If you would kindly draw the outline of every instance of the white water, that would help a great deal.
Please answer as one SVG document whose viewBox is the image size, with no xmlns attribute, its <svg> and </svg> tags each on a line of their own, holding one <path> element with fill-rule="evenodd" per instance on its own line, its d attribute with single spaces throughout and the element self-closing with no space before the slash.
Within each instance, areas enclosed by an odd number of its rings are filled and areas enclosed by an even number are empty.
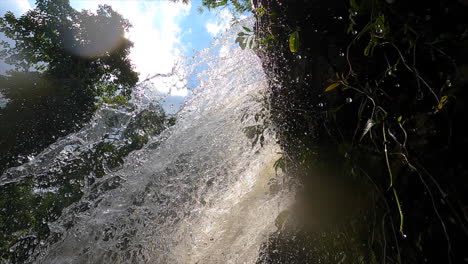
<svg viewBox="0 0 468 264">
<path fill-rule="evenodd" d="M 85 189 L 83 198 L 65 210 L 59 220 L 48 224 L 53 234 L 31 257 L 29 261 L 39 263 L 252 263 L 256 262 L 260 246 L 276 228 L 274 224 L 275 218 L 290 202 L 290 195 L 287 191 L 271 192 L 269 183 L 276 177 L 273 165 L 278 158 L 279 148 L 272 137 L 267 134 L 264 146 L 252 147 L 251 142 L 243 133 L 244 127 L 254 124 L 253 115 L 260 109 L 259 98 L 266 85 L 259 61 L 251 51 L 241 51 L 232 42 L 238 28 L 234 28 L 218 41 L 212 49 L 203 52 L 193 63 L 204 64 L 208 68 L 197 76 L 201 82 L 193 97 L 179 114 L 177 124 L 150 141 L 143 149 L 131 153 L 120 170 L 108 174 Z M 250 114 L 246 120 L 241 121 L 243 114 Z M 223 56 L 212 56 L 220 50 Z M 191 71 L 186 68 L 183 72 L 187 74 Z"/>
</svg>

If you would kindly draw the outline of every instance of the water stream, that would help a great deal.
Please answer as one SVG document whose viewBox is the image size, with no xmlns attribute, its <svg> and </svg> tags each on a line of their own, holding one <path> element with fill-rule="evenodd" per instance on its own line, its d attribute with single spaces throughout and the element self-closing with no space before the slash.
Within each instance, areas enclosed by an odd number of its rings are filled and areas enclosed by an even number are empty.
<svg viewBox="0 0 468 264">
<path fill-rule="evenodd" d="M 266 135 L 263 147 L 253 143 L 244 133 L 244 128 L 256 123 L 254 116 L 261 108 L 260 96 L 266 87 L 266 81 L 258 58 L 249 50 L 242 51 L 232 42 L 239 29 L 235 27 L 215 41 L 214 47 L 202 52 L 177 70 L 179 75 L 195 75 L 199 82 L 192 97 L 178 114 L 176 124 L 154 137 L 141 149 L 130 153 L 119 168 L 106 170 L 105 175 L 84 186 L 82 198 L 65 209 L 57 220 L 47 223 L 51 233 L 47 240 L 43 241 L 30 253 L 29 262 L 42 263 L 255 263 L 258 257 L 260 246 L 271 232 L 276 231 L 275 218 L 291 201 L 290 192 L 278 190 L 276 183 L 281 181 L 272 166 L 279 157 L 279 149 L 271 135 Z M 88 143 L 102 138 L 109 128 L 96 125 L 100 120 L 119 119 L 113 129 L 120 131 L 127 128 L 129 116 L 114 110 L 98 114 L 91 126 L 56 143 L 58 151 L 45 153 L 36 157 L 34 166 L 44 168 L 58 155 L 63 155 L 63 150 L 67 150 L 70 157 Z M 145 92 L 146 87 L 137 93 L 141 102 L 150 102 L 152 95 Z M 159 77 L 180 80 L 172 75 Z M 27 163 L 20 171 L 30 170 Z"/>
</svg>

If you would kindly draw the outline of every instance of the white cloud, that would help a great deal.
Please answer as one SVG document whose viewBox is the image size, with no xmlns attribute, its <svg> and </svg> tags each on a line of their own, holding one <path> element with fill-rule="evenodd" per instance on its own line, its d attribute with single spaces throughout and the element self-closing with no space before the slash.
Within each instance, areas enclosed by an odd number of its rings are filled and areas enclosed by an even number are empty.
<svg viewBox="0 0 468 264">
<path fill-rule="evenodd" d="M 180 41 L 181 35 L 181 30 L 179 23 L 182 17 L 188 15 L 191 7 L 190 4 L 175 3 L 167 1 L 127 1 L 105 0 L 96 0 L 92 1 L 72 1 L 72 5 L 78 9 L 85 9 L 96 10 L 99 4 L 107 4 L 128 19 L 133 26 L 130 30 L 127 37 L 134 42 L 134 46 L 131 51 L 130 57 L 140 75 L 141 80 L 158 73 L 169 73 L 181 55 L 183 47 Z M 172 89 L 171 94 L 181 96 L 187 95 L 187 90 L 185 89 Z M 171 90 L 167 87 L 156 86 L 157 91 L 166 93 Z"/>
<path fill-rule="evenodd" d="M 19 11 L 22 13 L 26 12 L 27 10 L 31 9 L 31 6 L 28 0 L 15 0 L 16 4 L 19 8 Z"/>
<path fill-rule="evenodd" d="M 218 15 L 217 19 L 214 19 L 207 22 L 205 26 L 207 31 L 213 36 L 217 36 L 219 33 L 223 32 L 230 27 L 231 24 L 234 17 L 231 12 L 227 9 L 222 9 L 218 14 Z"/>
</svg>

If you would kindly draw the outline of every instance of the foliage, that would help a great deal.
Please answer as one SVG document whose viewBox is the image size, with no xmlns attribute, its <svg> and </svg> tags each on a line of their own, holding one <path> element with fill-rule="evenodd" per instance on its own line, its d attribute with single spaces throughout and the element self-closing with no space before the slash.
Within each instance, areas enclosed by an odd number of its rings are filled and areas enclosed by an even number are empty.
<svg viewBox="0 0 468 264">
<path fill-rule="evenodd" d="M 0 20 L 0 31 L 12 41 L 1 41 L 0 58 L 15 67 L 13 71 L 9 71 L 6 76 L 0 76 L 0 92 L 10 100 L 6 107 L 0 110 L 1 133 L 0 172 L 9 167 L 21 164 L 23 160 L 20 156 L 25 157 L 36 153 L 59 137 L 77 129 L 90 119 L 99 104 L 115 102 L 121 104 L 125 104 L 138 80 L 138 76 L 133 67 L 128 56 L 133 43 L 123 36 L 131 25 L 119 14 L 112 10 L 110 6 L 100 6 L 96 13 L 86 10 L 79 12 L 71 7 L 68 0 L 53 1 L 49 0 L 38 0 L 34 9 L 30 10 L 19 18 L 9 11 Z"/>
<path fill-rule="evenodd" d="M 295 31 L 290 35 L 289 40 L 289 47 L 290 51 L 294 53 L 298 51 L 299 49 L 299 42 L 300 44 L 299 36 L 299 32 L 297 31 Z"/>
<path fill-rule="evenodd" d="M 233 11 L 238 14 L 243 14 L 244 12 L 251 11 L 252 7 L 251 6 L 251 1 L 249 0 L 202 0 L 202 5 L 208 9 L 208 10 L 223 7 L 227 7 L 231 6 L 233 7 Z"/>
<path fill-rule="evenodd" d="M 51 76 L 46 78 L 43 74 L 36 72 L 13 72 L 8 76 L 0 76 L 0 89 L 10 100 L 5 108 L 0 109 L 0 121 L 2 125 L 0 131 L 0 173 L 4 169 L 27 161 L 27 156 L 32 155 L 54 141 L 59 137 L 79 128 L 81 123 L 87 122 L 94 108 L 94 104 L 88 94 L 83 92 L 83 84 L 81 80 L 70 80 L 58 79 Z"/>
<path fill-rule="evenodd" d="M 241 49 L 245 49 L 246 47 L 253 48 L 254 48 L 255 42 L 255 36 L 250 28 L 246 27 L 242 27 L 244 31 L 239 32 L 235 41 L 241 48 Z"/>
<path fill-rule="evenodd" d="M 262 104 L 261 109 L 253 114 L 249 112 L 245 112 L 241 117 L 241 122 L 245 122 L 249 121 L 253 123 L 253 124 L 248 125 L 243 128 L 243 132 L 247 138 L 251 140 L 252 149 L 258 145 L 263 148 L 266 136 L 272 132 L 270 129 L 271 125 L 269 115 L 269 109 L 266 103 L 266 98 L 264 94 L 262 94 L 254 98 L 257 102 Z"/>
<path fill-rule="evenodd" d="M 313 263 L 418 263 L 422 260 L 432 263 L 458 263 L 467 258 L 464 246 L 468 241 L 466 204 L 468 185 L 466 178 L 468 168 L 461 155 L 468 147 L 463 125 L 466 121 L 468 47 L 467 23 L 463 19 L 468 7 L 463 1 L 439 1 L 420 3 L 404 1 L 351 0 L 348 4 L 341 1 L 304 2 L 282 1 L 277 2 L 259 1 L 268 13 L 279 13 L 276 23 L 267 16 L 257 17 L 256 35 L 274 34 L 276 40 L 266 49 L 258 51 L 269 79 L 270 88 L 268 100 L 273 128 L 285 154 L 275 166 L 286 170 L 302 182 L 297 209 L 291 211 L 291 219 L 295 215 L 304 226 L 298 231 L 279 231 L 271 237 L 270 245 L 265 249 L 268 261 L 302 263 L 300 257 L 296 259 L 286 257 L 305 248 L 315 253 L 301 258 Z M 300 49 L 291 48 L 292 32 L 300 27 Z M 320 227 L 311 224 L 323 218 Z M 292 241 L 296 236 L 304 239 Z M 328 245 L 317 252 L 322 245 Z"/>
<path fill-rule="evenodd" d="M 72 9 L 68 1 L 64 0 L 57 1 L 39 0 L 36 7 L 17 19 L 11 12 L 7 12 L 0 22 L 0 31 L 15 42 L 13 47 L 6 41 L 2 42 L 3 49 L 1 56 L 7 63 L 15 66 L 15 71 L 29 71 L 34 69 L 59 78 L 84 79 L 86 84 L 107 82 L 118 85 L 124 95 L 129 95 L 132 87 L 137 81 L 137 74 L 132 71 L 132 66 L 128 58 L 129 50 L 133 44 L 123 36 L 131 25 L 119 14 L 112 10 L 110 6 L 100 6 L 96 13 L 85 10 L 80 12 Z"/>
</svg>

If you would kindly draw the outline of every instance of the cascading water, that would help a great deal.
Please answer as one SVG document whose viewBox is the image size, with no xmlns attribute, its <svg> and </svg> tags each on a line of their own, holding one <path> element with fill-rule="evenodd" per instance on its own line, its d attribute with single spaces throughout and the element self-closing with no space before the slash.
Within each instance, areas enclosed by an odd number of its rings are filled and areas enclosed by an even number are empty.
<svg viewBox="0 0 468 264">
<path fill-rule="evenodd" d="M 51 233 L 48 239 L 38 244 L 35 250 L 30 252 L 29 262 L 44 263 L 255 263 L 259 254 L 260 247 L 270 233 L 276 230 L 275 219 L 291 201 L 289 191 L 278 191 L 279 177 L 273 169 L 279 150 L 272 136 L 266 134 L 262 148 L 260 144 L 252 145 L 252 141 L 244 133 L 246 127 L 254 125 L 257 121 L 254 116 L 262 107 L 259 99 L 266 83 L 258 58 L 250 50 L 242 51 L 233 42 L 233 37 L 239 30 L 238 25 L 218 39 L 213 47 L 204 51 L 180 71 L 187 75 L 196 70 L 199 83 L 192 97 L 178 114 L 177 123 L 149 141 L 142 149 L 130 153 L 121 165 L 113 169 L 105 169 L 105 175 L 84 186 L 82 198 L 65 209 L 57 220 L 47 223 Z M 58 155 L 77 156 L 76 139 L 92 141 L 93 136 L 85 133 L 102 133 L 101 128 L 83 130 L 60 141 L 62 151 L 48 152 L 51 157 L 36 160 L 34 167 L 48 168 L 48 163 Z M 117 126 L 121 131 L 128 127 L 130 117 L 121 113 Z M 20 171 L 30 170 L 27 163 Z M 10 174 L 9 180 L 19 176 Z M 78 146 L 86 146 L 86 142 L 81 142 Z M 52 192 L 50 188 L 40 192 Z"/>
</svg>

